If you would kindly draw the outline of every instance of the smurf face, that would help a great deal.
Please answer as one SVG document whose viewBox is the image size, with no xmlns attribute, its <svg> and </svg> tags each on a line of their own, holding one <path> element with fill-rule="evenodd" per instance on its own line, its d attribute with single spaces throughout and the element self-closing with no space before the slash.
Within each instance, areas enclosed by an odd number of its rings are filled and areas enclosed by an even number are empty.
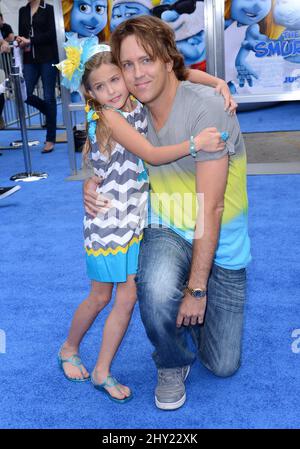
<svg viewBox="0 0 300 449">
<path fill-rule="evenodd" d="M 231 7 L 231 19 L 235 20 L 239 23 L 245 25 L 249 25 L 257 23 L 267 16 L 271 9 L 272 4 L 272 0 L 232 0 Z"/>
<path fill-rule="evenodd" d="M 123 3 L 117 4 L 113 7 L 112 11 L 112 15 L 110 23 L 110 30 L 113 31 L 119 24 L 128 19 L 134 16 L 146 15 L 150 15 L 150 10 L 145 6 L 137 2 L 128 1 L 127 3 Z"/>
<path fill-rule="evenodd" d="M 300 30 L 300 4 L 299 0 L 276 0 L 273 11 L 274 21 L 275 19 L 276 24 L 281 25 L 285 27 L 289 30 Z"/>
<path fill-rule="evenodd" d="M 204 1 L 184 0 L 179 0 L 175 1 L 171 0 L 164 0 L 160 5 L 172 5 L 172 8 L 166 10 L 161 13 L 161 19 L 167 23 L 173 30 L 175 34 L 175 38 L 176 42 L 185 40 L 194 36 L 204 29 Z"/>
<path fill-rule="evenodd" d="M 173 9 L 175 10 L 168 10 L 162 13 L 161 15 L 161 19 L 166 22 L 172 27 L 174 32 L 179 31 L 179 30 L 184 24 L 186 20 L 186 14 L 180 14 L 177 10 Z M 169 4 L 173 4 L 177 3 L 177 0 L 165 0 L 161 2 L 162 5 Z"/>
<path fill-rule="evenodd" d="M 105 27 L 107 22 L 107 0 L 74 0 L 74 2 L 71 14 L 71 31 L 77 32 L 79 36 L 86 37 L 99 34 Z"/>
<path fill-rule="evenodd" d="M 178 49 L 184 57 L 185 63 L 187 66 L 201 62 L 206 59 L 205 44 L 205 34 L 203 30 L 199 32 L 199 33 L 184 40 L 179 41 L 175 42 Z"/>
</svg>

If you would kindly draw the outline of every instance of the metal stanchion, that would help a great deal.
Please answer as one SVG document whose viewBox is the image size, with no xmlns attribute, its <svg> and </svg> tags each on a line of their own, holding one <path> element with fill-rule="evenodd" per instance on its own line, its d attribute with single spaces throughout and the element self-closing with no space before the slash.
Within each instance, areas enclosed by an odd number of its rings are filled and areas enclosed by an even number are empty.
<svg viewBox="0 0 300 449">
<path fill-rule="evenodd" d="M 22 173 L 19 173 L 10 177 L 10 180 L 15 181 L 23 181 L 30 182 L 39 180 L 44 179 L 48 177 L 47 173 L 32 172 L 31 160 L 26 127 L 25 114 L 24 103 L 22 95 L 21 84 L 21 79 L 20 68 L 16 64 L 15 56 L 13 57 L 10 75 L 10 80 L 14 87 L 16 108 L 18 112 L 19 119 L 23 146 L 22 144 L 24 158 L 25 168 L 26 171 Z"/>
</svg>

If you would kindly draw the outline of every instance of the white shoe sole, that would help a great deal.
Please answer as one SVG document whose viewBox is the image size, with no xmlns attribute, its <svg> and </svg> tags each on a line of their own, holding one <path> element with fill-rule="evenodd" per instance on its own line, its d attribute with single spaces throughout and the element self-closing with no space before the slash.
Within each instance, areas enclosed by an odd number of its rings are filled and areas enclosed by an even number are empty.
<svg viewBox="0 0 300 449">
<path fill-rule="evenodd" d="M 156 396 L 155 397 L 155 403 L 158 408 L 164 410 L 174 410 L 179 408 L 185 403 L 186 399 L 186 393 L 184 393 L 183 397 L 178 401 L 177 402 L 173 402 L 167 403 L 159 402 Z M 187 371 L 183 380 L 184 381 L 186 380 L 189 374 L 190 370 L 190 366 L 189 365 Z"/>
<path fill-rule="evenodd" d="M 171 403 L 162 403 L 157 400 L 156 395 L 155 398 L 155 403 L 158 408 L 164 410 L 174 410 L 179 408 L 185 403 L 186 399 L 186 393 L 184 393 L 184 395 L 179 401 Z"/>
<path fill-rule="evenodd" d="M 13 194 L 19 190 L 20 190 L 21 187 L 20 186 L 16 186 L 14 187 L 5 193 L 0 196 L 1 199 L 5 198 Z"/>
</svg>

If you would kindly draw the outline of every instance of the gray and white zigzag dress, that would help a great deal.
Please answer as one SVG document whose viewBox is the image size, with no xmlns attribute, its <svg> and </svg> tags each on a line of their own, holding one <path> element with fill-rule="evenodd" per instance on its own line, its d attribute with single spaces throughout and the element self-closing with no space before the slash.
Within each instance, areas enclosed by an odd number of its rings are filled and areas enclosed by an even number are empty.
<svg viewBox="0 0 300 449">
<path fill-rule="evenodd" d="M 145 224 L 148 194 L 148 175 L 142 160 L 117 143 L 113 149 L 110 158 L 100 152 L 97 142 L 92 146 L 91 161 L 95 175 L 103 177 L 105 181 L 96 189 L 111 200 L 111 206 L 107 212 L 99 213 L 95 219 L 87 213 L 84 218 L 84 233 L 87 267 L 88 276 L 93 280 L 101 282 L 125 282 L 128 275 L 136 273 L 137 269 L 139 249 Z M 132 112 L 122 114 L 131 125 L 139 132 L 146 135 L 147 129 L 146 111 L 139 102 Z"/>
</svg>

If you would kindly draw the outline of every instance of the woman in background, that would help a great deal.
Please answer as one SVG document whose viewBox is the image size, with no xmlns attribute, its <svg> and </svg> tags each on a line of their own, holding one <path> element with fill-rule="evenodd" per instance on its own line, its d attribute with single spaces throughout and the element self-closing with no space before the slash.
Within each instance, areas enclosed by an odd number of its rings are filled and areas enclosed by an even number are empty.
<svg viewBox="0 0 300 449">
<path fill-rule="evenodd" d="M 42 153 L 49 153 L 53 151 L 56 139 L 56 122 L 57 110 L 55 94 L 55 88 L 57 72 L 54 66 L 58 61 L 58 50 L 57 45 L 54 12 L 53 7 L 45 3 L 44 0 L 28 0 L 28 4 L 19 10 L 19 35 L 17 38 L 17 42 L 24 52 L 23 63 L 23 74 L 25 79 L 27 92 L 27 98 L 26 103 L 34 107 L 46 116 L 46 128 L 47 132 L 45 145 Z M 32 93 L 40 77 L 42 80 L 44 99 L 42 99 Z"/>
</svg>

